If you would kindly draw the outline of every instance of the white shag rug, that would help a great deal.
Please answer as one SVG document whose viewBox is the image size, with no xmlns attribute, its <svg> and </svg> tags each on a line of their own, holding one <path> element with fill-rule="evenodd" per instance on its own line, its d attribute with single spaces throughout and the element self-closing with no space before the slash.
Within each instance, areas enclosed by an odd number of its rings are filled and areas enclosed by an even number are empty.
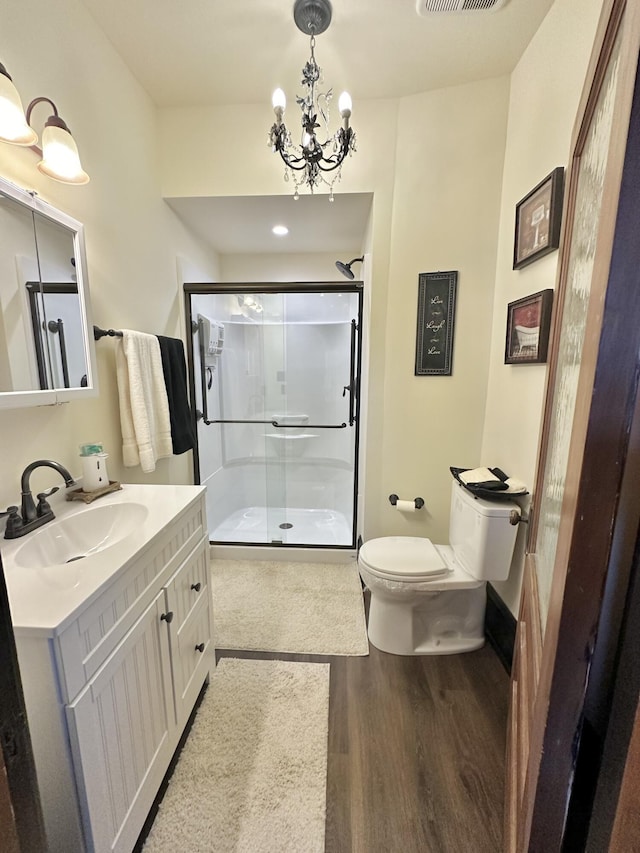
<svg viewBox="0 0 640 853">
<path fill-rule="evenodd" d="M 369 653 L 362 588 L 356 562 L 337 564 L 317 564 L 298 562 L 227 560 L 212 559 L 211 564 L 215 647 L 223 649 L 254 650 L 307 654 L 361 656 Z"/>
<path fill-rule="evenodd" d="M 223 658 L 215 670 L 144 847 L 144 853 L 317 853 L 324 852 L 329 688 L 329 664 Z"/>
</svg>

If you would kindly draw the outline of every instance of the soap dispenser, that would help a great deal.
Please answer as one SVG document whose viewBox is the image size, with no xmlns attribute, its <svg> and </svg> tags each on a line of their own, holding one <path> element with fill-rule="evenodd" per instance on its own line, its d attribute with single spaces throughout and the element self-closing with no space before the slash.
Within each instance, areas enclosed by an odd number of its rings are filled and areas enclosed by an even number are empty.
<svg viewBox="0 0 640 853">
<path fill-rule="evenodd" d="M 80 445 L 80 454 L 82 463 L 83 483 L 83 492 L 93 492 L 108 486 L 110 482 L 107 470 L 106 461 L 109 455 L 104 452 L 102 444 L 97 443 Z"/>
</svg>

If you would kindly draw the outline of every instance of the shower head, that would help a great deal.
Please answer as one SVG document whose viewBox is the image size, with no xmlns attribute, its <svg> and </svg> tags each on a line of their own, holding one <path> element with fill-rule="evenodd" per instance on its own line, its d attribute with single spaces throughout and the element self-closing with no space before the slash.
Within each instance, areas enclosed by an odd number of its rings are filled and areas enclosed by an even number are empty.
<svg viewBox="0 0 640 853">
<path fill-rule="evenodd" d="M 339 260 L 335 262 L 336 268 L 347 278 L 351 280 L 355 278 L 354 274 L 351 269 L 352 264 L 356 262 L 363 262 L 365 256 L 359 257 L 361 258 L 356 258 L 347 263 L 340 261 Z"/>
</svg>

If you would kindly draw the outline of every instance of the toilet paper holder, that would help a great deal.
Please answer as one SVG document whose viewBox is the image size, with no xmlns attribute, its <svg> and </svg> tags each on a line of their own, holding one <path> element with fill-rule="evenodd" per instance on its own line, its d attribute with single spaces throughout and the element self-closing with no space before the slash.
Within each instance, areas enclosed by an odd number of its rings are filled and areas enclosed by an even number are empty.
<svg viewBox="0 0 640 853">
<path fill-rule="evenodd" d="M 415 508 L 420 509 L 424 507 L 424 500 L 420 497 L 416 497 L 414 500 Z M 389 497 L 389 501 L 392 506 L 396 506 L 397 502 L 398 502 L 399 498 L 397 494 L 391 494 Z"/>
</svg>

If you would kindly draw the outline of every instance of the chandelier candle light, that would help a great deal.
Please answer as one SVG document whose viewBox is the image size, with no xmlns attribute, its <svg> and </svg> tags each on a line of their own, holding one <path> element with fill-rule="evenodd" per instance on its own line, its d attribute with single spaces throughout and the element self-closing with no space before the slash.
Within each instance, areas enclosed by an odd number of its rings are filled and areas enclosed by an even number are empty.
<svg viewBox="0 0 640 853">
<path fill-rule="evenodd" d="M 285 164 L 285 180 L 292 176 L 295 187 L 294 198 L 299 199 L 299 187 L 305 183 L 311 191 L 325 183 L 330 189 L 330 201 L 333 201 L 333 185 L 341 176 L 341 166 L 347 154 L 351 155 L 356 149 L 356 136 L 349 123 L 352 107 L 351 96 L 346 92 L 341 93 L 338 105 L 343 124 L 333 136 L 329 136 L 329 103 L 332 97 L 332 89 L 324 93 L 316 92 L 316 85 L 322 81 L 322 72 L 315 59 L 315 36 L 325 31 L 331 20 L 332 8 L 329 0 L 296 0 L 294 7 L 294 21 L 299 29 L 310 36 L 311 57 L 302 70 L 302 85 L 306 86 L 306 95 L 295 98 L 302 112 L 301 121 L 302 129 L 300 145 L 292 143 L 291 134 L 284 123 L 286 100 L 285 93 L 279 88 L 273 93 L 272 102 L 276 118 L 269 135 L 269 144 L 274 152 L 279 153 Z M 326 133 L 325 141 L 319 140 L 315 130 L 322 127 Z M 330 179 L 324 176 L 328 173 L 333 173 Z"/>
</svg>

